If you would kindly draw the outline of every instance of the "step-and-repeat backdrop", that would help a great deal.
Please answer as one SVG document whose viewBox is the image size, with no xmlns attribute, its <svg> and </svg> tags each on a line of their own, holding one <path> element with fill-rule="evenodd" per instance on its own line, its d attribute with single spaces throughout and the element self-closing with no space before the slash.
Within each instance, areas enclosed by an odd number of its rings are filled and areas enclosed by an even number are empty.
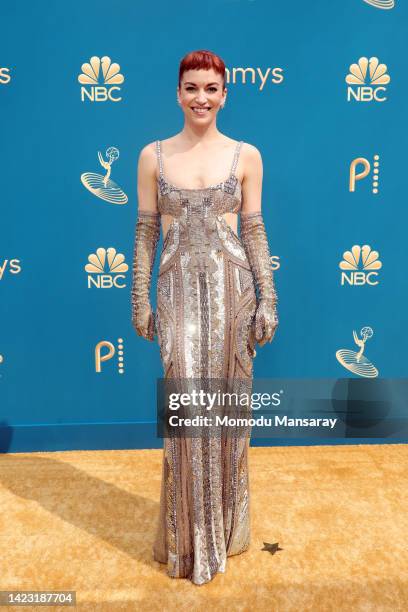
<svg viewBox="0 0 408 612">
<path fill-rule="evenodd" d="M 408 214 L 406 201 L 407 127 L 407 86 L 406 72 L 408 11 L 405 3 L 392 0 L 359 0 L 272 2 L 265 0 L 210 0 L 204 3 L 88 0 L 67 3 L 42 0 L 32 3 L 2 3 L 0 7 L 1 216 L 0 229 L 0 451 L 77 448 L 158 447 L 163 442 L 155 436 L 156 381 L 163 375 L 158 345 L 138 337 L 132 326 L 130 301 L 131 265 L 137 208 L 137 160 L 141 149 L 150 142 L 172 136 L 183 128 L 183 115 L 175 99 L 180 58 L 194 49 L 208 49 L 222 56 L 227 66 L 228 103 L 218 116 L 218 129 L 232 138 L 254 144 L 263 156 L 264 174 L 262 207 L 279 299 L 280 324 L 273 343 L 258 349 L 254 364 L 254 378 L 319 379 L 360 382 L 376 405 L 379 419 L 389 416 L 389 395 L 407 375 L 406 344 L 407 308 L 406 255 Z M 154 309 L 158 256 L 152 280 L 152 305 Z M 361 438 L 370 438 L 370 427 L 361 426 Z M 390 427 L 393 437 L 402 431 Z"/>
</svg>

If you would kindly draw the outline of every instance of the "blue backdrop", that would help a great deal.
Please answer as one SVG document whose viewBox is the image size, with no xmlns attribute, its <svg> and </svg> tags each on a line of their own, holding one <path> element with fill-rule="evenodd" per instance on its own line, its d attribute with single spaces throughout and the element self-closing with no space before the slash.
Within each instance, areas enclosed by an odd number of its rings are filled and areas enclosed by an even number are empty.
<svg viewBox="0 0 408 612">
<path fill-rule="evenodd" d="M 1 3 L 0 87 L 2 161 L 1 168 L 0 283 L 0 415 L 1 451 L 150 447 L 163 445 L 155 436 L 156 379 L 162 375 L 159 347 L 137 336 L 130 321 L 131 264 L 137 207 L 136 170 L 139 151 L 146 143 L 173 135 L 182 129 L 183 115 L 175 100 L 179 60 L 190 50 L 208 48 L 223 57 L 229 72 L 227 105 L 218 115 L 218 128 L 229 137 L 254 144 L 261 152 L 264 166 L 263 211 L 273 261 L 279 263 L 274 275 L 279 298 L 280 325 L 273 342 L 259 349 L 254 364 L 254 377 L 312 378 L 362 376 L 345 368 L 335 355 L 339 349 L 358 350 L 351 334 L 368 325 L 375 333 L 366 341 L 365 354 L 380 378 L 406 378 L 407 288 L 405 266 L 407 211 L 405 190 L 407 137 L 406 108 L 408 89 L 406 74 L 408 8 L 398 1 L 393 9 L 360 0 L 273 2 L 266 0 L 209 0 L 198 9 L 194 2 L 78 0 L 68 3 L 39 0 L 34 3 Z M 360 274 L 342 284 L 341 262 L 354 245 L 369 245 L 381 263 L 372 276 L 357 262 Z M 122 255 L 129 269 L 118 276 L 105 268 L 106 275 L 90 274 L 84 268 L 98 248 L 112 248 Z M 88 188 L 93 178 L 80 178 L 84 173 L 107 174 L 98 159 L 98 150 L 106 161 L 108 147 L 116 147 L 120 157 L 111 163 L 111 188 L 96 195 Z M 352 65 L 373 57 L 386 66 L 386 78 L 345 81 Z M 92 57 L 109 57 L 112 63 L 107 78 L 83 84 L 77 79 Z M 350 163 L 363 157 L 371 170 L 349 190 Z M 114 356 L 95 371 L 95 349 L 100 342 L 107 342 Z M 379 169 L 378 193 L 373 193 L 374 168 Z M 153 308 L 158 264 L 157 257 L 152 284 Z M 106 285 L 116 279 L 116 285 L 97 288 L 89 278 Z M 115 193 L 127 203 L 112 204 Z"/>
</svg>

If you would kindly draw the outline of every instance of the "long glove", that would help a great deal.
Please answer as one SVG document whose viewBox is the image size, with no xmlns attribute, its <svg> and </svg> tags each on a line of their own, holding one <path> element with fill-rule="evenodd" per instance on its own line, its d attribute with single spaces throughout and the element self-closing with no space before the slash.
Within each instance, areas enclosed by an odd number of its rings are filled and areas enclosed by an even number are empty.
<svg viewBox="0 0 408 612">
<path fill-rule="evenodd" d="M 271 263 L 267 237 L 263 220 L 262 213 L 260 211 L 248 213 L 241 213 L 241 238 L 255 281 L 258 291 L 258 300 L 257 309 L 255 315 L 255 338 L 261 347 L 268 341 L 271 342 L 273 338 L 279 322 L 277 312 L 277 296 L 274 283 L 274 278 Z"/>
<path fill-rule="evenodd" d="M 136 226 L 132 274 L 131 305 L 132 305 L 132 323 L 139 335 L 147 339 L 152 341 L 157 330 L 155 323 L 155 317 L 150 304 L 150 291 L 152 271 L 154 264 L 160 233 L 160 213 L 139 210 Z"/>
</svg>

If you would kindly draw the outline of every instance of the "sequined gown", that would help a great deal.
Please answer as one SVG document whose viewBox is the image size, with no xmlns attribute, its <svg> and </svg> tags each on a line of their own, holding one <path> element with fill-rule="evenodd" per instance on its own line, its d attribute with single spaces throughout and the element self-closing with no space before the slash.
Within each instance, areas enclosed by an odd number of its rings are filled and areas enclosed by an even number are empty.
<svg viewBox="0 0 408 612">
<path fill-rule="evenodd" d="M 235 174 L 242 142 L 237 142 L 229 176 L 220 184 L 198 189 L 185 189 L 169 184 L 164 175 L 160 141 L 156 141 L 156 150 L 159 168 L 158 189 L 158 208 L 160 213 L 173 216 L 160 255 L 157 288 L 156 328 L 165 378 L 225 379 L 237 383 L 235 390 L 242 389 L 242 382 L 252 381 L 254 340 L 250 324 L 257 308 L 254 279 L 241 241 L 223 217 L 225 213 L 240 211 L 242 199 L 241 184 Z M 208 582 L 219 572 L 225 572 L 227 556 L 239 554 L 248 548 L 250 539 L 248 456 L 249 435 L 245 437 L 199 438 L 164 438 L 160 514 L 153 550 L 154 560 L 167 564 L 167 572 L 172 577 L 186 577 L 198 585 Z"/>
</svg>

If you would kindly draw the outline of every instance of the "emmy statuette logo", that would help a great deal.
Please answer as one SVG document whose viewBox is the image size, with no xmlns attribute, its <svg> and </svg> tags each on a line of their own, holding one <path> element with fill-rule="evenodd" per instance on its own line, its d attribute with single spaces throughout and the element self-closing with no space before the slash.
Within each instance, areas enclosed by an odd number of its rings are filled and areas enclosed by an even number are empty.
<svg viewBox="0 0 408 612">
<path fill-rule="evenodd" d="M 0 85 L 4 85 L 8 84 L 11 80 L 10 69 L 5 67 L 0 67 Z"/>
<path fill-rule="evenodd" d="M 108 101 L 117 102 L 121 101 L 120 93 L 121 89 L 119 86 L 124 82 L 124 77 L 120 72 L 120 65 L 117 63 L 112 63 L 108 56 L 101 57 L 93 56 L 88 63 L 82 64 L 81 68 L 82 72 L 78 77 L 78 81 L 81 85 L 81 100 L 83 103 L 86 99 L 92 102 L 104 102 Z"/>
<path fill-rule="evenodd" d="M 125 262 L 125 257 L 122 253 L 118 253 L 115 248 L 111 247 L 107 249 L 100 247 L 96 251 L 88 256 L 88 263 L 83 267 L 88 274 L 88 288 L 94 287 L 103 289 L 115 287 L 118 288 L 125 288 L 126 284 L 123 282 L 126 278 L 124 273 L 128 272 L 128 266 Z"/>
<path fill-rule="evenodd" d="M 370 5 L 380 9 L 387 10 L 393 9 L 395 5 L 395 1 L 393 0 L 362 0 L 366 3 Z"/>
<path fill-rule="evenodd" d="M 353 100 L 360 102 L 369 102 L 373 100 L 379 102 L 383 102 L 387 99 L 384 95 L 386 91 L 386 86 L 390 81 L 390 77 L 387 73 L 387 66 L 384 64 L 380 64 L 377 57 L 371 57 L 369 60 L 365 57 L 361 57 L 358 62 L 350 65 L 349 70 L 350 71 L 345 80 L 348 85 L 347 90 L 347 101 Z"/>
<path fill-rule="evenodd" d="M 22 269 L 20 264 L 20 260 L 18 259 L 4 259 L 2 263 L 0 263 L 0 281 L 2 280 L 6 272 L 9 271 L 7 272 L 14 275 L 20 273 Z"/>
<path fill-rule="evenodd" d="M 109 147 L 106 151 L 107 160 L 103 159 L 102 155 L 98 150 L 98 157 L 100 165 L 106 170 L 105 176 L 97 173 L 86 172 L 81 175 L 81 181 L 86 188 L 93 194 L 99 198 L 113 204 L 121 205 L 128 203 L 128 197 L 116 183 L 110 179 L 112 165 L 119 157 L 119 150 L 114 147 Z"/>
<path fill-rule="evenodd" d="M 0 365 L 1 367 L 4 362 L 4 358 L 2 354 L 0 354 Z M 1 370 L 0 369 L 0 379 L 2 376 Z"/>
<path fill-rule="evenodd" d="M 102 372 L 102 363 L 113 361 L 116 355 L 117 359 L 116 366 L 119 374 L 124 374 L 124 360 L 123 356 L 124 352 L 123 338 L 118 338 L 117 343 L 117 349 L 112 342 L 105 340 L 99 341 L 95 347 L 95 370 L 98 374 Z"/>
<path fill-rule="evenodd" d="M 353 329 L 353 336 L 355 344 L 360 348 L 358 352 L 346 349 L 341 349 L 336 352 L 336 357 L 340 364 L 348 370 L 362 377 L 372 378 L 378 376 L 378 370 L 368 359 L 364 354 L 365 342 L 373 336 L 373 332 L 372 328 L 366 326 L 361 329 L 360 334 L 361 338 L 358 337 L 356 332 Z"/>
<path fill-rule="evenodd" d="M 369 160 L 363 157 L 353 159 L 350 165 L 349 172 L 349 192 L 355 192 L 356 186 L 356 182 L 363 180 L 369 175 L 372 167 L 372 174 L 371 178 L 372 182 L 372 194 L 378 194 L 379 190 L 379 155 L 377 154 L 373 156 L 373 161 L 371 165 Z M 359 171 L 359 166 L 363 167 Z"/>
<path fill-rule="evenodd" d="M 378 285 L 378 270 L 382 268 L 382 263 L 379 259 L 379 253 L 371 249 L 369 245 L 360 246 L 355 244 L 351 250 L 343 253 L 343 259 L 338 266 L 342 270 L 341 277 L 341 285 L 344 286 L 345 284 L 357 286 L 366 285 Z"/>
</svg>

